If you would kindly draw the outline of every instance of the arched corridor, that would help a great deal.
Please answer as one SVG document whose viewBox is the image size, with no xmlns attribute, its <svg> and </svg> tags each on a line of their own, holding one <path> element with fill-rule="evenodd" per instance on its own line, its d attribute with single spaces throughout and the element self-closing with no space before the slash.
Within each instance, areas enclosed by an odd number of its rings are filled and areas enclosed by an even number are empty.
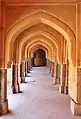
<svg viewBox="0 0 81 119">
<path fill-rule="evenodd" d="M 65 116 L 62 118 L 66 119 L 65 115 L 67 110 L 70 119 L 75 118 L 75 119 L 80 117 L 74 117 L 71 115 L 71 111 L 74 116 L 81 116 L 81 44 L 81 5 L 81 0 L 25 0 L 0 0 L 0 115 L 3 115 L 3 118 L 6 118 L 4 116 L 11 108 L 16 108 L 16 103 L 20 109 L 19 112 L 25 109 L 29 110 L 25 105 L 27 99 L 27 107 L 30 101 L 28 99 L 32 100 L 31 104 L 33 104 L 29 106 L 35 106 L 36 103 L 39 107 L 36 106 L 36 110 L 41 110 L 41 116 L 44 112 L 43 119 L 46 115 L 46 110 L 49 116 L 44 118 L 53 118 L 52 117 L 61 119 L 61 116 Z M 42 111 L 43 101 L 44 95 L 48 98 L 45 101 L 46 107 Z M 32 80 L 36 77 L 36 82 L 32 81 L 26 83 L 28 79 Z M 51 107 L 50 108 L 51 104 L 56 106 L 56 112 L 56 113 L 52 114 L 55 109 L 55 107 Z M 29 118 L 32 118 L 33 110 L 29 108 L 32 113 Z M 36 98 L 38 102 L 33 101 L 37 93 Z M 57 116 L 57 111 L 60 114 Z M 63 103 L 62 97 L 65 101 Z M 41 101 L 40 105 L 37 104 Z M 20 106 L 22 102 L 22 107 Z M 12 97 L 12 100 L 9 98 Z M 62 111 L 63 108 L 64 114 Z M 11 116 L 14 118 L 14 115 Z M 22 100 L 21 102 L 21 98 L 23 98 Z M 11 105 L 11 107 L 8 106 Z M 35 107 L 32 108 L 35 109 Z M 30 72 L 30 77 L 29 75 Z M 14 103 L 13 101 L 14 98 Z"/>
<path fill-rule="evenodd" d="M 31 77 L 27 77 L 26 80 L 27 83 L 23 84 L 21 84 L 21 87 L 22 93 L 21 93 L 17 95 L 11 95 L 13 94 L 8 95 L 9 102 L 9 106 L 10 112 L 6 115 L 0 118 L 3 119 L 26 119 L 24 118 L 31 119 L 64 119 L 80 119 L 81 117 L 74 117 L 71 112 L 70 109 L 70 97 L 67 95 L 61 95 L 58 91 L 58 85 L 52 85 L 52 77 L 50 77 L 48 69 L 45 67 L 35 67 L 33 68 L 32 69 L 31 74 L 27 74 Z"/>
</svg>

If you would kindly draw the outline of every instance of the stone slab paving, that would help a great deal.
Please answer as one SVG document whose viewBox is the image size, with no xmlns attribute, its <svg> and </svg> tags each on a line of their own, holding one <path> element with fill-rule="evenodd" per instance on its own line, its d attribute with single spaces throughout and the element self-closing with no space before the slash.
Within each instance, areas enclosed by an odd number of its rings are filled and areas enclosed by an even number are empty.
<svg viewBox="0 0 81 119">
<path fill-rule="evenodd" d="M 8 95 L 9 107 L 10 112 L 9 113 L 5 115 L 0 117 L 0 119 L 81 119 L 81 117 L 76 117 L 72 115 L 70 108 L 70 97 L 67 95 L 60 94 L 58 91 L 58 85 L 52 85 L 52 78 L 50 76 L 48 71 L 46 67 L 35 67 L 35 69 L 34 67 L 29 75 L 30 76 L 26 78 L 26 83 L 20 85 L 21 87 L 22 93 L 18 94 L 10 94 Z"/>
</svg>

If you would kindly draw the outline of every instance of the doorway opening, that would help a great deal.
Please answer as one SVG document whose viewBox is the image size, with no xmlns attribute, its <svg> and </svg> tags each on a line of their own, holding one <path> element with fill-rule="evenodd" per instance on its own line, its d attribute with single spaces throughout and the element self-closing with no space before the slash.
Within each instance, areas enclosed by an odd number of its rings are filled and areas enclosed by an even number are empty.
<svg viewBox="0 0 81 119">
<path fill-rule="evenodd" d="M 39 49 L 35 51 L 34 54 L 33 62 L 33 66 L 38 67 L 42 66 L 46 66 L 46 54 L 44 50 L 40 49 Z"/>
</svg>

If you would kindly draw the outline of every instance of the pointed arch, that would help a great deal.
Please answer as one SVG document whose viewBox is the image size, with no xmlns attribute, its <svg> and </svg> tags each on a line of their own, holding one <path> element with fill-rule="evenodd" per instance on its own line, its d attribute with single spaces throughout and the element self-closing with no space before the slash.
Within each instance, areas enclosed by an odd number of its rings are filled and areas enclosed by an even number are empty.
<svg viewBox="0 0 81 119">
<path fill-rule="evenodd" d="M 46 24 L 59 32 L 63 35 L 67 42 L 69 53 L 70 54 L 69 57 L 70 60 L 73 59 L 71 60 L 75 62 L 71 62 L 75 64 L 76 62 L 76 57 L 77 56 L 72 53 L 75 52 L 76 55 L 76 53 L 76 42 L 75 35 L 69 26 L 62 21 L 57 18 L 55 18 L 57 17 L 48 12 L 43 10 L 38 10 L 33 12 L 32 12 L 29 14 L 25 16 L 16 22 L 9 30 L 8 34 L 6 36 L 6 46 L 5 44 L 6 56 L 4 57 L 8 58 L 5 60 L 9 60 L 9 56 L 10 46 L 11 44 L 13 48 L 13 46 L 14 42 L 17 36 L 26 29 L 27 29 L 34 25 L 39 23 L 43 23 Z"/>
<path fill-rule="evenodd" d="M 37 46 L 33 46 L 30 50 L 29 55 L 31 57 L 33 57 L 35 51 L 39 49 L 44 50 L 44 51 L 46 54 L 46 58 L 50 56 L 49 53 L 48 49 L 41 45 L 35 45 Z"/>
<path fill-rule="evenodd" d="M 30 51 L 31 47 L 36 45 L 38 43 L 43 43 L 45 46 L 45 49 L 47 45 L 48 46 L 51 50 L 50 55 L 51 53 L 51 57 L 53 60 L 54 54 L 54 50 L 57 55 L 57 50 L 55 46 L 54 48 L 52 44 L 49 44 L 49 42 L 45 43 L 47 42 L 43 42 L 45 41 L 40 39 L 39 40 L 35 40 L 37 39 L 33 40 L 33 42 L 31 42 L 28 44 L 27 45 L 25 49 L 25 56 L 27 53 L 26 54 L 27 50 Z M 48 49 L 48 51 L 49 51 L 49 50 Z M 28 55 L 29 55 L 29 54 L 28 53 Z M 26 57 L 27 57 L 27 56 L 26 55 Z M 45 45 L 45 44 L 46 44 L 46 45 Z"/>
</svg>

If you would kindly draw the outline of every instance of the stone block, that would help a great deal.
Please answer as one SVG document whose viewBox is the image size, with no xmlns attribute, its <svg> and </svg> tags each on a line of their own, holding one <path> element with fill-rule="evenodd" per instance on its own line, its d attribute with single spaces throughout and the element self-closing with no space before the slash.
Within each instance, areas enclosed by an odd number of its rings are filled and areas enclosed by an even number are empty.
<svg viewBox="0 0 81 119">
<path fill-rule="evenodd" d="M 0 103 L 0 115 L 2 115 L 8 112 L 8 100 L 6 98 L 6 101 Z"/>
<path fill-rule="evenodd" d="M 71 103 L 71 110 L 73 115 L 77 116 L 81 116 L 81 104 L 76 103 L 72 98 Z"/>
</svg>

